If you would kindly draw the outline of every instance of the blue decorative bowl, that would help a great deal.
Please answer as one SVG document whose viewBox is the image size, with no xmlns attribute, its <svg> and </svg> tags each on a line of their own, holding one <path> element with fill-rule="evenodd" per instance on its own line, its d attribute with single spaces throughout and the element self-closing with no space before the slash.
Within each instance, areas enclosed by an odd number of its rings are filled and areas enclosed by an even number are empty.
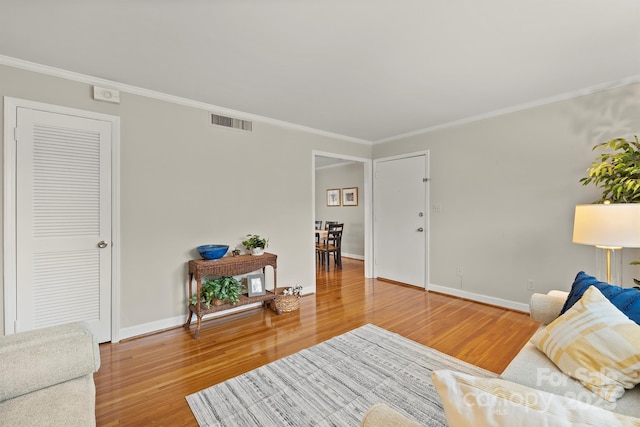
<svg viewBox="0 0 640 427">
<path fill-rule="evenodd" d="M 221 245 L 212 244 L 208 245 L 197 246 L 197 249 L 201 257 L 207 260 L 216 260 L 221 258 L 225 255 L 228 250 L 229 246 L 227 245 Z"/>
</svg>

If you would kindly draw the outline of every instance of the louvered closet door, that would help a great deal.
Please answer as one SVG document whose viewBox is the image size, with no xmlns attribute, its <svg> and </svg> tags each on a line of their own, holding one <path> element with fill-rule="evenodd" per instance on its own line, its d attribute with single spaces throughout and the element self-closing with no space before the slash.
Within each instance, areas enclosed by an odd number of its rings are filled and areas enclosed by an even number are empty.
<svg viewBox="0 0 640 427">
<path fill-rule="evenodd" d="M 111 291 L 111 127 L 108 122 L 22 108 L 18 108 L 17 123 L 17 242 L 17 330 L 29 330 L 76 321 L 88 321 L 101 342 L 110 341 Z"/>
</svg>

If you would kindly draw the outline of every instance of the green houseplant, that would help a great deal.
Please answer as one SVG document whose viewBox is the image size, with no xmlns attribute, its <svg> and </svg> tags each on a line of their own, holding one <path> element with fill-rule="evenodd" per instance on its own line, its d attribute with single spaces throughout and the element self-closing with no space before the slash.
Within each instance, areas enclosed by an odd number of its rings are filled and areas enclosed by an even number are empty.
<svg viewBox="0 0 640 427">
<path fill-rule="evenodd" d="M 593 149 L 602 151 L 587 171 L 588 175 L 579 181 L 584 185 L 593 184 L 602 191 L 602 197 L 593 203 L 603 203 L 607 201 L 614 203 L 640 203 L 640 142 L 635 135 L 634 140 L 630 141 L 623 138 L 618 138 L 595 145 Z"/>
<path fill-rule="evenodd" d="M 268 245 L 268 239 L 262 237 L 258 235 L 247 234 L 248 239 L 242 241 L 242 245 L 254 255 L 262 255 L 265 249 Z"/>
<path fill-rule="evenodd" d="M 592 150 L 598 149 L 602 151 L 587 171 L 588 175 L 579 181 L 584 185 L 593 184 L 602 191 L 602 197 L 593 203 L 640 203 L 640 143 L 638 136 L 634 136 L 634 140 L 630 141 L 624 138 L 617 138 L 595 145 Z M 629 265 L 640 265 L 640 261 L 632 261 Z M 640 280 L 634 278 L 635 285 L 640 285 Z"/>
<path fill-rule="evenodd" d="M 238 302 L 241 288 L 241 285 L 239 281 L 233 277 L 229 276 L 222 276 L 214 279 L 206 280 L 201 286 L 200 300 L 204 303 L 207 308 L 210 308 L 211 304 L 218 305 L 228 302 L 234 305 Z M 198 303 L 198 297 L 194 295 L 191 298 L 190 302 L 194 305 Z"/>
</svg>

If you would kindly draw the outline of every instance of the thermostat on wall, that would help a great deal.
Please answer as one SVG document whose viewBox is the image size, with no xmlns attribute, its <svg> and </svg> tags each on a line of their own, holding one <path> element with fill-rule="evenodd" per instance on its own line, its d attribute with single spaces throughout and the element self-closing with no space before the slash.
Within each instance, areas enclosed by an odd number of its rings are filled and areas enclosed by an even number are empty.
<svg viewBox="0 0 640 427">
<path fill-rule="evenodd" d="M 119 91 L 114 89 L 110 89 L 94 86 L 93 89 L 93 96 L 95 100 L 99 100 L 119 104 L 120 102 L 120 98 Z"/>
</svg>

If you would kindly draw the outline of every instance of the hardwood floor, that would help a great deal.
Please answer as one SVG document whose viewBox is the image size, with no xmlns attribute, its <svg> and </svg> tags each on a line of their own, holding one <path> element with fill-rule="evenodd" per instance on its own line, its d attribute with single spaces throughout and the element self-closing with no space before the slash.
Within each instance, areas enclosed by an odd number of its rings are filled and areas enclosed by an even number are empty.
<svg viewBox="0 0 640 427">
<path fill-rule="evenodd" d="M 497 373 L 501 373 L 539 325 L 526 314 L 464 300 L 411 287 L 363 277 L 363 262 L 344 258 L 342 271 L 332 268 L 328 274 L 323 268 L 317 268 L 317 294 L 302 297 L 299 311 L 277 315 L 271 311 L 258 308 L 224 317 L 203 322 L 200 339 L 194 340 L 190 331 L 180 327 L 147 336 L 100 346 L 101 368 L 95 375 L 97 394 L 96 414 L 98 426 L 126 425 L 131 426 L 163 425 L 172 426 L 198 426 L 186 402 L 185 396 L 368 323 L 373 324 Z"/>
</svg>

